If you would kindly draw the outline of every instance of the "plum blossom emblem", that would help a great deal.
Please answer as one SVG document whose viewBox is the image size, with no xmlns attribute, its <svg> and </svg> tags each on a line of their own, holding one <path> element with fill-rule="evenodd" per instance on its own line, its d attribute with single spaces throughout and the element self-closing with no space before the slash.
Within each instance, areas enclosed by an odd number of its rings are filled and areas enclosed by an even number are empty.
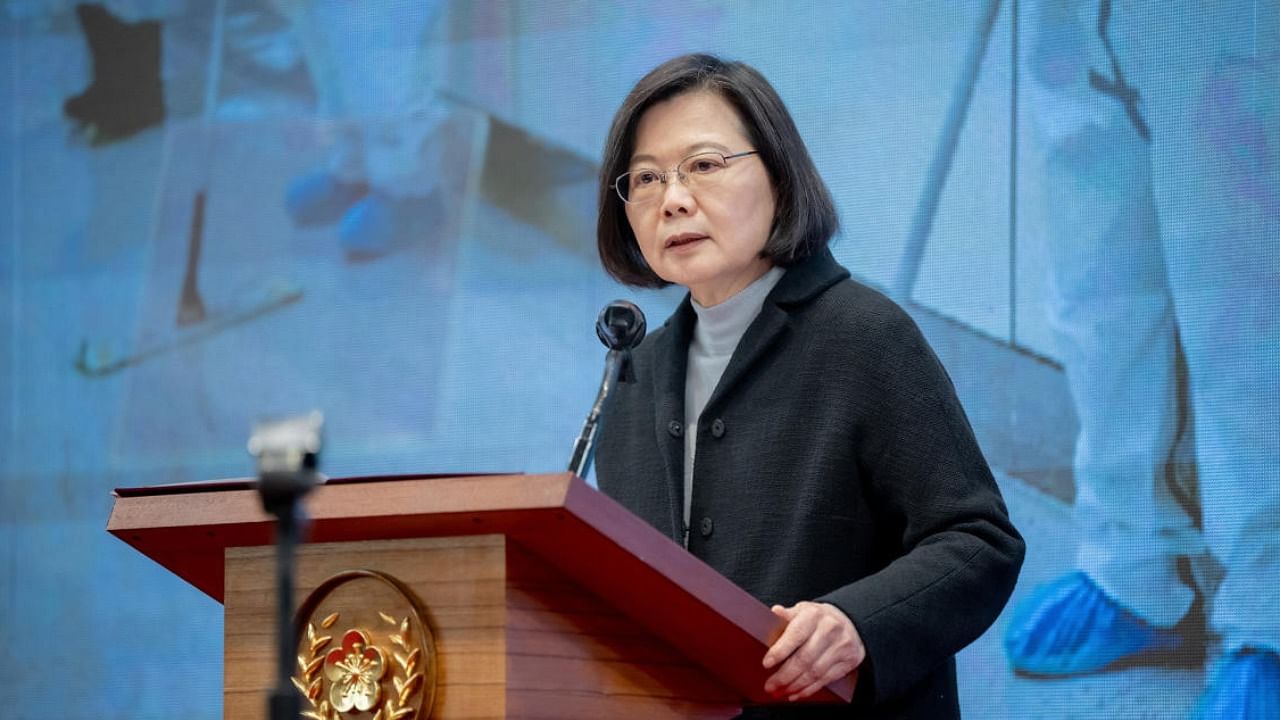
<svg viewBox="0 0 1280 720">
<path fill-rule="evenodd" d="M 350 630 L 343 637 L 341 647 L 330 652 L 325 659 L 325 675 L 330 682 L 329 697 L 332 708 L 339 712 L 348 712 L 353 709 L 364 712 L 377 707 L 381 698 L 381 681 L 387 668 L 382 651 L 370 642 L 366 633 L 360 630 Z"/>
</svg>

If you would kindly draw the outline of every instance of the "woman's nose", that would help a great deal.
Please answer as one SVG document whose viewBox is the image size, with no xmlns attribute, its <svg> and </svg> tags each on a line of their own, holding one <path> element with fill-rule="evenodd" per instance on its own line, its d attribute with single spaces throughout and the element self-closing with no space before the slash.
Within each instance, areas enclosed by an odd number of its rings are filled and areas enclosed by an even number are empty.
<svg viewBox="0 0 1280 720">
<path fill-rule="evenodd" d="M 685 183 L 673 175 L 667 181 L 662 189 L 661 208 L 664 215 L 669 217 L 680 214 L 690 214 L 694 207 L 694 199 Z"/>
</svg>

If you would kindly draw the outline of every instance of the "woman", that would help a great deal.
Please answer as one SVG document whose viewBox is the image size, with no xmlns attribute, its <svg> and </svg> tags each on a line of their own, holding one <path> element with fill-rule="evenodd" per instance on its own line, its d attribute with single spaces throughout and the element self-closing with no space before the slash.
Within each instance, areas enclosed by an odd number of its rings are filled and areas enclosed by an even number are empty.
<svg viewBox="0 0 1280 720">
<path fill-rule="evenodd" d="M 958 718 L 954 655 L 991 625 L 1013 589 L 1024 549 L 943 368 L 906 314 L 885 297 L 851 280 L 825 248 L 838 226 L 833 203 L 778 95 L 761 75 L 745 64 L 691 54 L 666 62 L 639 81 L 616 114 L 607 142 L 600 187 L 599 249 L 605 269 L 625 284 L 646 287 L 680 284 L 690 293 L 675 314 L 634 352 L 635 382 L 619 386 L 596 457 L 599 487 L 766 604 L 789 624 L 762 661 L 774 670 L 765 687 L 781 703 L 802 699 L 857 668 L 856 712 L 840 706 L 748 710 L 748 717 Z"/>
</svg>

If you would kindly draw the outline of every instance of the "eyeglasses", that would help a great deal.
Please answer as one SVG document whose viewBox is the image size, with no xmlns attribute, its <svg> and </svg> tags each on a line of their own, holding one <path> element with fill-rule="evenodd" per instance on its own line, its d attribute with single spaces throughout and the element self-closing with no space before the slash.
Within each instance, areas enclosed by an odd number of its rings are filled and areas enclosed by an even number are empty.
<svg viewBox="0 0 1280 720">
<path fill-rule="evenodd" d="M 713 187 L 723 180 L 723 171 L 728 168 L 730 160 L 759 153 L 754 150 L 729 155 L 713 152 L 698 153 L 684 159 L 673 170 L 661 171 L 650 168 L 644 168 L 624 173 L 616 178 L 612 186 L 625 203 L 636 205 L 653 201 L 661 195 L 672 173 L 691 191 Z"/>
</svg>

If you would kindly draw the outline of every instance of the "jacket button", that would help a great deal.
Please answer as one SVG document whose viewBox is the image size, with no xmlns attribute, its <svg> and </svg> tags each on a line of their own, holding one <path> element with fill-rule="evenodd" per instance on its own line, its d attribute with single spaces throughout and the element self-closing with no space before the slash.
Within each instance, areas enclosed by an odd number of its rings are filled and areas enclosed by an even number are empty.
<svg viewBox="0 0 1280 720">
<path fill-rule="evenodd" d="M 704 538 L 712 535 L 714 528 L 713 520 L 709 517 L 703 517 L 700 523 L 700 530 L 701 534 Z"/>
<path fill-rule="evenodd" d="M 679 421 L 673 420 L 668 423 L 668 431 L 671 436 L 677 438 L 681 437 L 683 433 L 683 429 L 682 425 Z"/>
<path fill-rule="evenodd" d="M 714 438 L 721 438 L 725 433 L 725 423 L 720 417 L 713 420 L 711 427 L 711 432 Z"/>
</svg>

